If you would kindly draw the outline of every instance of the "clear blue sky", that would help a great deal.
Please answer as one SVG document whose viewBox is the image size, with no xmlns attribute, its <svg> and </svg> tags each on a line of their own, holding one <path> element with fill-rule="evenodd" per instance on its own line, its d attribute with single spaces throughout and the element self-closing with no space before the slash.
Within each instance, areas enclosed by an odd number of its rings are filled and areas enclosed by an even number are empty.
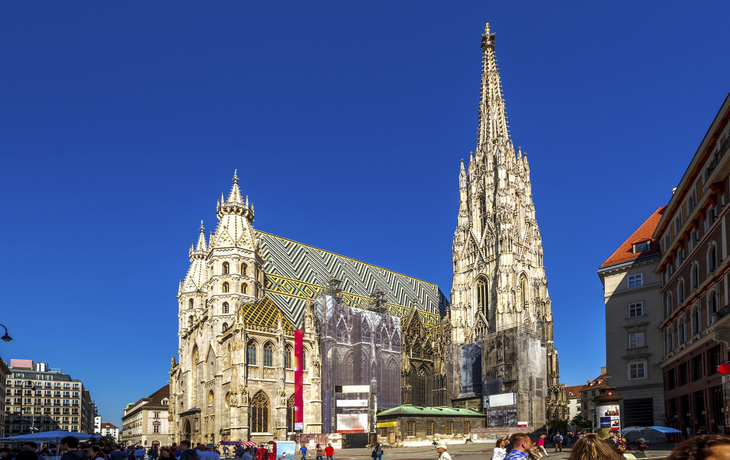
<svg viewBox="0 0 730 460">
<path fill-rule="evenodd" d="M 0 2 L 0 146 L 1 278 L 3 282 L 0 322 L 8 326 L 14 342 L 0 342 L 0 357 L 43 360 L 85 382 L 105 419 L 119 426 L 124 405 L 154 392 L 167 382 L 170 358 L 177 353 L 176 289 L 188 266 L 188 248 L 196 239 L 201 218 L 213 230 L 216 199 L 230 188 L 232 173 L 237 167 L 243 192 L 255 203 L 257 228 L 437 283 L 448 295 L 451 283 L 451 244 L 457 216 L 459 160 L 475 148 L 481 62 L 480 36 L 487 21 L 497 35 L 496 46 L 513 141 L 529 155 L 538 222 L 542 231 L 563 381 L 571 386 L 595 377 L 605 361 L 603 293 L 596 269 L 656 208 L 665 204 L 730 88 L 730 61 L 727 57 L 728 2 L 376 2 L 342 1 L 295 2 L 219 1 L 35 2 Z"/>
</svg>

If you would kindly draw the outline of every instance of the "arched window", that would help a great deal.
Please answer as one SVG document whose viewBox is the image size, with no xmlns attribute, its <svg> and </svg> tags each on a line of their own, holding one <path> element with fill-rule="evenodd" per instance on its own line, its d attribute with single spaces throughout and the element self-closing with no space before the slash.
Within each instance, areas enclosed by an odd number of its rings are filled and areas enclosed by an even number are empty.
<svg viewBox="0 0 730 460">
<path fill-rule="evenodd" d="M 193 299 L 189 299 L 188 305 L 189 303 L 189 308 L 194 308 L 194 303 Z"/>
<path fill-rule="evenodd" d="M 286 347 L 285 352 L 284 360 L 285 368 L 290 369 L 292 368 L 292 351 L 291 347 Z"/>
<path fill-rule="evenodd" d="M 488 284 L 486 279 L 480 278 L 477 283 L 477 306 L 480 311 L 487 317 L 488 313 Z"/>
<path fill-rule="evenodd" d="M 684 320 L 680 320 L 678 324 L 678 344 L 680 345 L 684 343 L 685 341 L 685 324 Z"/>
<path fill-rule="evenodd" d="M 256 365 L 256 344 L 254 341 L 250 341 L 247 346 L 247 363 L 250 365 Z"/>
<path fill-rule="evenodd" d="M 257 433 L 263 433 L 268 432 L 269 406 L 268 398 L 266 396 L 263 391 L 259 391 L 253 398 L 251 402 L 251 414 L 252 432 Z"/>
<path fill-rule="evenodd" d="M 228 282 L 224 282 L 222 285 L 222 292 L 224 293 L 228 293 L 230 287 Z"/>
<path fill-rule="evenodd" d="M 241 273 L 243 276 L 247 276 L 247 265 L 244 263 L 242 263 L 241 266 Z"/>
<path fill-rule="evenodd" d="M 707 253 L 707 260 L 708 272 L 714 271 L 717 267 L 717 262 L 716 245 L 713 243 L 711 243 Z"/>
<path fill-rule="evenodd" d="M 229 274 L 230 270 L 230 267 L 228 262 L 223 262 L 222 266 L 223 272 L 223 274 Z"/>
<path fill-rule="evenodd" d="M 685 299 L 684 288 L 684 283 L 682 279 L 679 279 L 677 287 L 678 299 L 678 303 L 682 303 Z"/>
<path fill-rule="evenodd" d="M 717 293 L 713 290 L 708 297 L 708 314 L 710 318 L 710 323 L 713 324 L 717 319 L 715 315 L 718 310 Z"/>
<path fill-rule="evenodd" d="M 242 285 L 241 283 L 241 287 L 240 289 L 242 294 L 247 294 L 247 284 L 243 283 Z"/>
<path fill-rule="evenodd" d="M 669 352 L 673 351 L 674 347 L 673 346 L 673 336 L 670 328 L 666 332 L 666 340 L 667 352 Z"/>
<path fill-rule="evenodd" d="M 295 399 L 293 395 L 287 400 L 287 432 L 295 432 Z"/>
<path fill-rule="evenodd" d="M 263 365 L 265 366 L 272 367 L 273 365 L 273 345 L 269 342 L 267 342 L 264 346 L 264 361 Z"/>
<path fill-rule="evenodd" d="M 222 306 L 222 310 L 223 314 L 228 314 L 229 312 L 229 304 L 226 302 L 224 302 Z"/>
<path fill-rule="evenodd" d="M 361 341 L 364 342 L 370 342 L 371 340 L 371 332 L 370 328 L 367 323 L 368 322 L 363 322 L 362 329 L 362 337 Z"/>
<path fill-rule="evenodd" d="M 194 321 L 194 317 L 191 315 L 190 317 L 189 315 L 188 322 L 188 327 L 192 327 Z"/>
<path fill-rule="evenodd" d="M 691 268 L 691 289 L 693 290 L 697 288 L 699 284 L 699 268 L 697 264 L 698 263 L 693 263 L 692 267 Z"/>
<path fill-rule="evenodd" d="M 306 350 L 303 350 L 302 353 L 302 370 L 306 370 L 307 367 L 306 366 L 307 361 L 306 358 L 307 355 Z"/>
<path fill-rule="evenodd" d="M 220 330 L 225 331 L 227 328 L 228 330 L 228 325 L 225 321 L 222 325 L 222 329 Z"/>
<path fill-rule="evenodd" d="M 666 299 L 666 316 L 668 317 L 670 316 L 672 311 L 673 311 L 673 303 L 672 294 L 668 292 Z"/>
<path fill-rule="evenodd" d="M 527 310 L 527 306 L 529 301 L 528 296 L 528 284 L 527 279 L 524 275 L 520 277 L 520 306 L 526 310 Z"/>
<path fill-rule="evenodd" d="M 700 318 L 699 309 L 696 307 L 694 307 L 691 314 L 692 330 L 692 334 L 693 336 L 697 334 L 700 330 Z"/>
<path fill-rule="evenodd" d="M 349 342 L 348 337 L 347 330 L 345 325 L 344 322 L 340 322 L 340 323 L 337 329 L 337 342 L 343 343 L 347 343 Z"/>
<path fill-rule="evenodd" d="M 208 404 L 212 404 L 214 401 L 214 393 L 211 389 L 208 394 Z"/>
</svg>

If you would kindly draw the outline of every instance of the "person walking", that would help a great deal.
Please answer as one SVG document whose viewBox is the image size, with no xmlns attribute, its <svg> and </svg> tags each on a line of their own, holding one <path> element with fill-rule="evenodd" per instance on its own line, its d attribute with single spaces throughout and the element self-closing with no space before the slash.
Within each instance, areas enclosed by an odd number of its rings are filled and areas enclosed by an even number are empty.
<svg viewBox="0 0 730 460">
<path fill-rule="evenodd" d="M 544 435 L 541 435 L 537 443 L 537 447 L 538 451 L 542 451 L 542 452 L 545 456 L 549 457 L 549 455 L 547 452 L 545 447 L 546 435 L 542 434 Z"/>
<path fill-rule="evenodd" d="M 327 447 L 324 449 L 327 457 L 327 460 L 334 460 L 334 449 L 331 444 L 332 443 L 328 443 Z"/>
<path fill-rule="evenodd" d="M 372 456 L 373 459 L 382 460 L 382 458 L 383 452 L 381 443 L 376 443 L 376 444 L 371 456 Z"/>
<path fill-rule="evenodd" d="M 307 447 L 303 444 L 301 444 L 300 449 L 299 448 L 302 457 L 301 458 L 302 460 L 306 460 Z"/>
<path fill-rule="evenodd" d="M 502 460 L 506 457 L 507 453 L 505 447 L 508 441 L 506 438 L 501 438 L 497 440 L 495 447 L 493 451 L 492 460 Z"/>
<path fill-rule="evenodd" d="M 560 452 L 562 452 L 562 445 L 563 439 L 562 435 L 558 432 L 555 436 L 554 440 L 555 448 L 555 453 Z"/>
<path fill-rule="evenodd" d="M 316 460 L 323 460 L 323 458 L 324 452 L 320 444 L 317 444 L 315 450 L 315 454 Z"/>
</svg>

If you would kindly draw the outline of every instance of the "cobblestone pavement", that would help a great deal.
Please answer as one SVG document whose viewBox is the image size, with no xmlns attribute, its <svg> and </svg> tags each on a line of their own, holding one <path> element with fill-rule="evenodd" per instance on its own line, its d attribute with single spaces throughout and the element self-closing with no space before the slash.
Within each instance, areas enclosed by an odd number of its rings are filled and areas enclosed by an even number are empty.
<svg viewBox="0 0 730 460">
<path fill-rule="evenodd" d="M 453 460 L 487 460 L 491 458 L 494 445 L 490 443 L 477 443 L 465 445 L 448 445 L 448 451 Z M 386 448 L 384 451 L 383 460 L 434 460 L 438 459 L 438 453 L 428 446 L 421 447 Z M 371 449 L 340 449 L 335 452 L 335 460 L 361 460 L 370 459 Z M 675 444 L 652 445 L 645 453 L 647 458 L 656 460 L 665 458 L 674 449 Z M 549 456 L 542 460 L 566 460 L 570 452 L 570 447 L 564 448 L 562 453 L 554 453 L 552 448 L 547 449 Z M 294 460 L 300 460 L 297 455 Z"/>
</svg>

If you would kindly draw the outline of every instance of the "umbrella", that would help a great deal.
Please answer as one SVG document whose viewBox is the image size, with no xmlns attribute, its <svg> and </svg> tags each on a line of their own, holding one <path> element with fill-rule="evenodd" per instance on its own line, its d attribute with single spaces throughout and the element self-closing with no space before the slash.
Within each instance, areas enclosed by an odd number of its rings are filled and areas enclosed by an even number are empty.
<svg viewBox="0 0 730 460">
<path fill-rule="evenodd" d="M 80 433 L 58 430 L 41 432 L 2 438 L 0 438 L 0 441 L 7 442 L 21 442 L 25 441 L 42 442 L 52 442 L 58 445 L 61 439 L 67 436 L 73 436 L 81 440 L 87 440 L 98 436 L 91 435 L 83 433 Z"/>
</svg>

